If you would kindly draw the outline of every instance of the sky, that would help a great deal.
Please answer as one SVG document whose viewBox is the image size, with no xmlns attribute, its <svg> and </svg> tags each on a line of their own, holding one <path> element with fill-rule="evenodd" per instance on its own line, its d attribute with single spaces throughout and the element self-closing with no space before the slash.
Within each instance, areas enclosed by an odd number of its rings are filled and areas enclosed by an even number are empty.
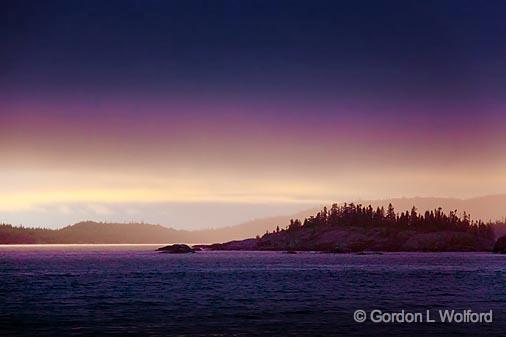
<svg viewBox="0 0 506 337">
<path fill-rule="evenodd" d="M 0 222 L 38 226 L 58 227 L 82 220 L 113 221 L 144 221 L 189 229 L 224 226 L 264 216 L 286 214 L 334 201 L 423 196 L 462 198 L 506 192 L 506 2 L 502 1 L 201 1 L 97 1 L 2 1 L 0 5 L 0 184 Z"/>
</svg>

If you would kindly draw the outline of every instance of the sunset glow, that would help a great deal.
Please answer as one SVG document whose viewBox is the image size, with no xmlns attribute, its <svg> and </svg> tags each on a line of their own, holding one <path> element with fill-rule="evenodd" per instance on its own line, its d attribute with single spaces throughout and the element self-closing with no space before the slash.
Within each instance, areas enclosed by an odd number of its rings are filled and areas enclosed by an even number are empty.
<svg viewBox="0 0 506 337">
<path fill-rule="evenodd" d="M 185 25 L 169 9 L 161 22 L 149 5 L 132 23 L 113 18 L 104 10 L 91 25 L 70 5 L 56 8 L 10 8 L 46 21 L 45 11 L 64 10 L 67 19 L 51 19 L 41 31 L 33 23 L 8 20 L 13 43 L 7 45 L 0 88 L 0 152 L 2 158 L 0 208 L 6 221 L 22 224 L 25 214 L 41 208 L 77 204 L 172 203 L 285 204 L 319 205 L 333 201 L 418 196 L 442 196 L 467 197 L 505 192 L 506 188 L 506 122 L 503 90 L 504 52 L 495 48 L 505 24 L 492 26 L 493 18 L 481 21 L 481 30 L 496 32 L 479 48 L 467 48 L 477 41 L 474 25 L 447 21 L 447 36 L 440 34 L 439 15 L 444 16 L 444 7 L 421 13 L 414 4 L 404 6 L 412 22 L 436 22 L 421 33 L 412 32 L 401 14 L 393 19 L 403 30 L 391 26 L 387 19 L 366 23 L 346 22 L 347 16 L 361 12 L 360 8 L 342 8 L 342 21 L 316 9 L 284 14 L 279 18 L 264 18 L 259 29 L 252 29 L 256 13 L 246 3 L 229 12 L 215 11 L 208 26 L 191 32 L 179 29 Z M 89 39 L 88 33 L 103 29 L 105 34 Z M 82 39 L 78 48 L 69 42 L 77 37 Z M 201 11 L 190 11 L 192 20 L 197 20 Z M 381 47 L 374 44 L 375 38 L 384 38 Z M 461 14 L 464 19 L 471 15 L 464 10 Z M 346 33 L 341 32 L 341 25 L 347 25 Z M 174 11 L 190 13 L 183 7 Z M 116 10 L 129 12 L 128 6 Z M 414 45 L 419 55 L 411 54 Z M 135 25 L 152 21 L 153 25 Z"/>
</svg>

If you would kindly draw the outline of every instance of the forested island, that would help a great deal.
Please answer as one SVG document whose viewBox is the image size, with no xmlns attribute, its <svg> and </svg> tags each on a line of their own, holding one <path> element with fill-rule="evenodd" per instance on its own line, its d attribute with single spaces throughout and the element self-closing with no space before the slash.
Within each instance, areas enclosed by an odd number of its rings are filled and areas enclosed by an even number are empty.
<svg viewBox="0 0 506 337">
<path fill-rule="evenodd" d="M 473 221 L 465 211 L 460 217 L 456 211 L 451 211 L 447 214 L 440 208 L 419 214 L 415 207 L 408 211 L 397 214 L 391 203 L 387 208 L 379 207 L 375 209 L 370 206 L 365 207 L 361 204 L 347 203 L 343 205 L 333 204 L 330 209 L 324 208 L 314 216 L 310 216 L 302 221 L 298 219 L 293 220 L 284 228 L 277 227 L 274 232 L 266 232 L 263 236 L 245 240 L 205 246 L 203 248 L 215 250 L 268 250 L 301 251 L 353 252 L 368 251 L 492 251 L 495 239 L 493 225 L 502 225 L 498 223 L 485 223 L 480 220 Z"/>
</svg>

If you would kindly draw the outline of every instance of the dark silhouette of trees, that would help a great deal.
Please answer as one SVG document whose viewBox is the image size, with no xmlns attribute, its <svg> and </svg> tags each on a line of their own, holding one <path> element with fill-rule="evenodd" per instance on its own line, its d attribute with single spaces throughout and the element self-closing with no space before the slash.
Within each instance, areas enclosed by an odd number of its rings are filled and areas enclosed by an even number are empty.
<svg viewBox="0 0 506 337">
<path fill-rule="evenodd" d="M 470 216 L 465 211 L 461 217 L 457 215 L 457 210 L 452 210 L 447 214 L 440 208 L 425 211 L 424 214 L 420 214 L 414 205 L 411 211 L 406 211 L 399 214 L 395 212 L 393 205 L 389 204 L 386 210 L 382 207 L 379 207 L 374 210 L 371 205 L 365 207 L 361 204 L 345 203 L 343 205 L 333 204 L 330 209 L 324 208 L 314 216 L 304 219 L 303 224 L 299 219 L 291 220 L 287 230 L 292 231 L 302 227 L 309 228 L 318 228 L 326 226 L 330 227 L 335 226 L 354 227 L 384 227 L 402 230 L 412 230 L 420 232 L 449 231 L 469 232 L 481 237 L 494 238 L 494 232 L 492 227 L 493 223 L 485 223 L 480 220 L 475 221 L 470 219 Z"/>
<path fill-rule="evenodd" d="M 288 226 L 288 230 L 295 230 L 303 226 L 300 220 L 298 219 L 295 220 L 291 219 L 290 221 L 290 225 Z"/>
</svg>

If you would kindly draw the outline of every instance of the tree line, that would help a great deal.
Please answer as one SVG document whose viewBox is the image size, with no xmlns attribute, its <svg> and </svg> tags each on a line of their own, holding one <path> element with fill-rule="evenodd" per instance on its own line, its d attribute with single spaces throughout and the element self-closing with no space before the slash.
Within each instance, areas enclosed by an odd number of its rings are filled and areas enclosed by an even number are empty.
<svg viewBox="0 0 506 337">
<path fill-rule="evenodd" d="M 291 219 L 289 224 L 285 230 L 292 231 L 302 227 L 309 228 L 319 228 L 327 226 L 364 227 L 384 227 L 402 230 L 413 230 L 422 232 L 449 231 L 470 232 L 481 237 L 494 238 L 494 231 L 491 222 L 485 223 L 480 220 L 471 220 L 470 215 L 464 211 L 461 216 L 457 215 L 457 210 L 453 210 L 446 214 L 441 207 L 420 214 L 414 205 L 410 212 L 408 211 L 397 213 L 391 203 L 386 209 L 378 206 L 375 210 L 371 205 L 365 206 L 360 204 L 346 203 L 340 206 L 335 202 L 329 210 L 326 206 L 314 216 L 306 217 L 303 222 L 298 219 Z M 276 232 L 282 231 L 277 227 Z"/>
</svg>

